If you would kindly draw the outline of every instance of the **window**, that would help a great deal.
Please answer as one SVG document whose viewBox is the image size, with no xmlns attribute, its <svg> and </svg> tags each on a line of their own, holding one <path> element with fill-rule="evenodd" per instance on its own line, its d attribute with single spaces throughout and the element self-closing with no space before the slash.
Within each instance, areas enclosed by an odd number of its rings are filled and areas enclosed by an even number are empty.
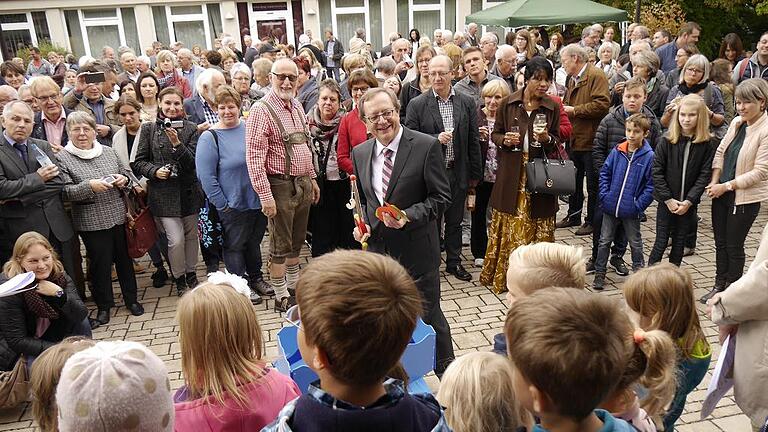
<svg viewBox="0 0 768 432">
<path fill-rule="evenodd" d="M 120 46 L 125 45 L 135 49 L 139 49 L 138 34 L 134 11 L 132 7 L 124 8 L 85 9 L 77 10 L 65 10 L 64 12 L 71 48 L 76 55 L 88 55 L 94 57 L 100 57 L 103 46 L 112 46 L 115 50 Z"/>
<path fill-rule="evenodd" d="M 446 5 L 446 0 L 398 0 L 398 9 L 400 18 L 405 18 L 405 11 L 407 11 L 407 20 L 408 30 L 401 32 L 406 39 L 410 29 L 417 29 L 422 36 L 426 36 L 432 39 L 434 30 L 447 28 L 452 29 L 455 27 L 455 0 L 452 2 L 454 10 L 452 16 L 453 21 L 447 20 Z M 399 27 L 404 30 L 404 25 Z"/>
<path fill-rule="evenodd" d="M 347 51 L 349 40 L 355 36 L 355 30 L 359 27 L 367 29 L 371 29 L 369 15 L 369 0 L 331 0 L 332 16 L 334 35 L 342 44 Z M 321 40 L 325 41 L 324 29 L 320 29 L 323 33 Z"/>
<path fill-rule="evenodd" d="M 219 38 L 223 27 L 220 8 L 218 4 L 203 4 L 201 5 L 163 6 L 153 6 L 152 9 L 157 40 L 166 44 L 177 42 L 182 42 L 184 46 L 190 48 L 195 44 L 210 49 L 214 46 L 214 39 Z"/>
<path fill-rule="evenodd" d="M 36 46 L 42 38 L 49 38 L 47 22 L 38 23 L 40 11 L 23 13 L 0 15 L 0 29 L 3 35 L 1 50 L 2 50 L 3 56 L 9 58 L 14 57 L 19 49 L 29 46 Z"/>
</svg>

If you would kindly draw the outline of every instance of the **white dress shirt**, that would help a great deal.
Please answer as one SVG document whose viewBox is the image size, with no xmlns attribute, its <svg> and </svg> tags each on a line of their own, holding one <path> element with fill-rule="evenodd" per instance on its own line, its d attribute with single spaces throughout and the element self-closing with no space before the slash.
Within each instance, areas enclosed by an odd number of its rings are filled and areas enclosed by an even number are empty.
<svg viewBox="0 0 768 432">
<path fill-rule="evenodd" d="M 393 167 L 394 165 L 403 131 L 403 127 L 401 125 L 400 128 L 394 139 L 386 146 L 377 140 L 376 141 L 376 148 L 371 162 L 372 176 L 371 183 L 380 205 L 384 205 L 384 197 L 382 175 L 385 158 L 384 153 L 384 149 L 387 148 L 393 151 L 392 158 Z M 390 178 L 390 187 L 394 186 L 393 185 Z"/>
</svg>

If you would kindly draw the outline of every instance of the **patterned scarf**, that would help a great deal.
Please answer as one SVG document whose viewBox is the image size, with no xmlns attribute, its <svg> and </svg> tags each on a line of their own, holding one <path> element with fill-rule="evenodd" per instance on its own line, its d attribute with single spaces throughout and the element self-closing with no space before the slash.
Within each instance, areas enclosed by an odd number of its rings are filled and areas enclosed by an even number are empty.
<svg viewBox="0 0 768 432">
<path fill-rule="evenodd" d="M 51 320 L 55 320 L 59 318 L 59 312 L 55 309 L 47 302 L 43 298 L 36 290 L 29 290 L 22 293 L 25 302 L 30 311 L 38 318 L 45 318 Z M 57 276 L 52 273 L 47 280 L 57 285 L 62 289 L 66 289 L 67 283 L 63 273 Z"/>
<path fill-rule="evenodd" d="M 685 95 L 692 94 L 696 94 L 707 87 L 709 84 L 709 80 L 702 82 L 689 87 L 684 81 L 678 85 L 679 90 L 681 94 Z"/>
</svg>

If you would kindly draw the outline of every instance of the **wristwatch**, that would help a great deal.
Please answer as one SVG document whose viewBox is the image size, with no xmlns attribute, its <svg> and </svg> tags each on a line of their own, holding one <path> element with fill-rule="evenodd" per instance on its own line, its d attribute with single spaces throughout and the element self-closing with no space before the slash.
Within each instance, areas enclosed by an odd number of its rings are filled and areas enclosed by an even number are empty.
<svg viewBox="0 0 768 432">
<path fill-rule="evenodd" d="M 64 290 L 62 289 L 58 289 L 55 295 L 56 295 L 56 297 L 60 298 L 64 296 Z"/>
</svg>

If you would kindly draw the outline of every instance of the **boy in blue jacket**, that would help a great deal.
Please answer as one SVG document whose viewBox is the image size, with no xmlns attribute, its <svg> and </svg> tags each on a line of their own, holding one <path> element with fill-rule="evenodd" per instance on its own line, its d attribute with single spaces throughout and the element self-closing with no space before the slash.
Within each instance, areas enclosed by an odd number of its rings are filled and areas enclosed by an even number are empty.
<svg viewBox="0 0 768 432">
<path fill-rule="evenodd" d="M 646 139 L 651 125 L 646 117 L 638 113 L 628 117 L 625 122 L 626 140 L 611 151 L 600 172 L 599 181 L 599 198 L 603 213 L 603 221 L 595 266 L 594 290 L 604 289 L 606 269 L 610 246 L 614 239 L 616 229 L 620 225 L 624 228 L 631 250 L 633 271 L 637 271 L 644 266 L 643 246 L 640 231 L 640 217 L 653 200 L 652 194 L 653 190 L 652 172 L 654 153 Z"/>
</svg>

